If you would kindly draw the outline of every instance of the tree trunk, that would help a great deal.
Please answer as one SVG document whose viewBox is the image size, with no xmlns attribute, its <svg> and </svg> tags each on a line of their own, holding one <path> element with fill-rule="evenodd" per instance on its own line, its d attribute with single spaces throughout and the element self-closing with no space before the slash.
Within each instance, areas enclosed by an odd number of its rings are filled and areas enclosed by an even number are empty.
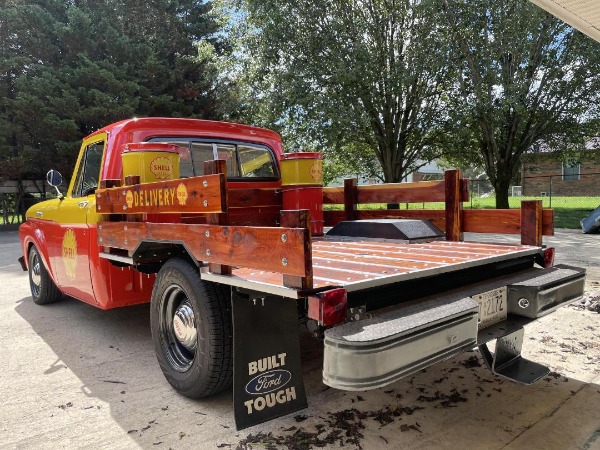
<svg viewBox="0 0 600 450">
<path fill-rule="evenodd" d="M 496 198 L 496 209 L 509 209 L 509 195 L 510 179 L 505 177 L 503 174 L 498 174 L 498 177 L 494 185 L 495 194 Z"/>
</svg>

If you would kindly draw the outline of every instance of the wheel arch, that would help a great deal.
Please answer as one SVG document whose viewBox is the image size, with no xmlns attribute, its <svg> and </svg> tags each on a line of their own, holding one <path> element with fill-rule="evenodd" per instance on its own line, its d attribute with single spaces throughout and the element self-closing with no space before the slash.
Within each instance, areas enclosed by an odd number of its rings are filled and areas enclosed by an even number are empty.
<svg viewBox="0 0 600 450">
<path fill-rule="evenodd" d="M 25 264 L 28 270 L 29 268 L 29 256 L 32 246 L 36 247 L 46 270 L 55 284 L 57 281 L 52 267 L 50 263 L 50 259 L 46 237 L 44 231 L 39 227 L 33 226 L 29 223 L 25 223 L 20 226 L 19 231 L 22 242 L 22 248 Z"/>
<path fill-rule="evenodd" d="M 192 253 L 182 241 L 166 241 L 144 240 L 134 249 L 131 256 L 135 264 L 158 264 L 161 266 L 169 260 L 176 257 L 183 258 L 189 261 L 197 267 L 201 267 L 203 263 L 195 259 Z"/>
</svg>

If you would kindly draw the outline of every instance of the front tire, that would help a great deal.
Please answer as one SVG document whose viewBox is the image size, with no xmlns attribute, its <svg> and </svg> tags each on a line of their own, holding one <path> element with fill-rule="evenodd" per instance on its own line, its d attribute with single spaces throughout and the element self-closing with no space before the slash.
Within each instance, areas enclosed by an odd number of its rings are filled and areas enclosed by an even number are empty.
<svg viewBox="0 0 600 450">
<path fill-rule="evenodd" d="M 200 280 L 198 268 L 188 260 L 177 258 L 166 262 L 159 272 L 154 285 L 151 302 L 151 328 L 157 359 L 168 382 L 181 394 L 190 398 L 201 398 L 213 395 L 226 389 L 231 385 L 233 373 L 232 328 L 229 293 L 221 285 Z"/>
<path fill-rule="evenodd" d="M 29 280 L 33 301 L 39 305 L 44 305 L 54 303 L 62 297 L 61 293 L 54 283 L 47 271 L 44 265 L 38 250 L 35 246 L 32 246 L 29 252 L 28 259 L 28 268 Z"/>
</svg>

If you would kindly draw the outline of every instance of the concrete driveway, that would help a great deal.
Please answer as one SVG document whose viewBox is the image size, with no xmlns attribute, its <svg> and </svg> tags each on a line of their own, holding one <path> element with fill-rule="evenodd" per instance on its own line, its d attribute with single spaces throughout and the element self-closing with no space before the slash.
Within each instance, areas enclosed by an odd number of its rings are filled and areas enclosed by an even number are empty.
<svg viewBox="0 0 600 450">
<path fill-rule="evenodd" d="M 571 305 L 526 328 L 524 356 L 551 366 L 552 374 L 531 387 L 501 381 L 484 368 L 477 352 L 467 353 L 379 390 L 356 393 L 338 391 L 321 385 L 321 347 L 310 339 L 304 342 L 303 361 L 309 405 L 309 410 L 236 433 L 232 412 L 232 395 L 227 393 L 208 400 L 192 401 L 177 395 L 164 380 L 155 358 L 149 330 L 149 311 L 147 305 L 104 312 L 70 298 L 43 308 L 32 303 L 26 275 L 15 262 L 19 254 L 17 232 L 4 232 L 0 234 L 0 347 L 2 366 L 0 373 L 0 447 L 5 448 L 146 448 L 150 449 L 271 448 L 331 448 L 398 449 L 460 448 L 483 449 L 600 449 L 600 315 Z M 565 230 L 544 241 L 558 248 L 557 262 L 576 264 L 588 269 L 587 289 L 600 289 L 600 235 L 584 235 L 576 230 Z"/>
</svg>

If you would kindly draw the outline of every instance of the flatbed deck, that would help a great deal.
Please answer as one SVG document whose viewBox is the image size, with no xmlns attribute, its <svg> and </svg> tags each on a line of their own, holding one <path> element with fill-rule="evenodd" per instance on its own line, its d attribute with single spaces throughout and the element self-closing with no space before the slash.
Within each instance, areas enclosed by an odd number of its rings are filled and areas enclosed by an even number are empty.
<svg viewBox="0 0 600 450">
<path fill-rule="evenodd" d="M 344 240 L 315 238 L 312 243 L 313 279 L 313 289 L 322 289 L 328 287 L 343 287 L 350 292 L 433 275 L 450 272 L 538 253 L 541 249 L 535 246 L 465 242 L 434 241 L 422 243 L 377 242 L 356 240 L 352 241 Z M 234 268 L 231 275 L 221 275 L 203 271 L 201 277 L 205 280 L 291 298 L 298 298 L 302 296 L 301 291 L 283 286 L 283 277 L 280 273 L 244 268 Z"/>
</svg>

